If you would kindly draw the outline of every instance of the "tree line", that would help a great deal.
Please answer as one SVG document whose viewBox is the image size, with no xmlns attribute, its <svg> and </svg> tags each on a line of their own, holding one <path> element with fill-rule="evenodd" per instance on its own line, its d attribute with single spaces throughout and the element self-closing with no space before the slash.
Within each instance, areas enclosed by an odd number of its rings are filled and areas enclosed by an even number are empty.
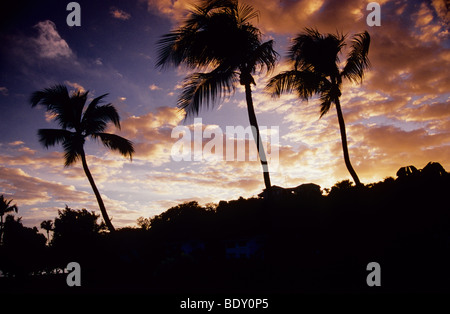
<svg viewBox="0 0 450 314">
<path fill-rule="evenodd" d="M 421 292 L 448 292 L 450 221 L 446 192 L 450 187 L 450 175 L 439 163 L 430 163 L 421 170 L 409 165 L 398 170 L 396 179 L 390 177 L 378 182 L 356 187 L 349 179 L 337 183 L 328 191 L 293 193 L 274 198 L 242 198 L 202 206 L 195 201 L 179 204 L 154 217 L 140 217 L 134 227 L 122 227 L 111 233 L 95 212 L 84 209 L 78 210 L 67 207 L 59 211 L 49 230 L 53 235 L 49 240 L 35 228 L 23 227 L 20 218 L 8 214 L 3 224 L 4 236 L 0 251 L 0 269 L 5 277 L 0 279 L 0 288 L 11 287 L 12 291 L 32 290 L 38 286 L 44 291 L 57 292 L 70 292 L 65 284 L 65 275 L 61 273 L 68 263 L 75 261 L 81 265 L 83 282 L 81 289 L 86 292 L 112 291 L 117 292 L 242 292 Z M 382 270 L 382 287 L 376 291 L 366 285 L 366 265 L 370 262 L 380 263 Z M 47 223 L 41 227 L 46 231 Z"/>
</svg>

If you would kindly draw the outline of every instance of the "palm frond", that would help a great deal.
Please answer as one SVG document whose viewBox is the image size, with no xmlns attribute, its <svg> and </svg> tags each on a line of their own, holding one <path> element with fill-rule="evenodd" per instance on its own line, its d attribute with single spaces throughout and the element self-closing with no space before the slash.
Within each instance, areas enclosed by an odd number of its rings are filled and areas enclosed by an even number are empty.
<svg viewBox="0 0 450 314">
<path fill-rule="evenodd" d="M 320 104 L 320 115 L 319 119 L 327 113 L 328 113 L 328 112 L 331 107 L 332 103 L 328 100 L 325 101 Z"/>
<path fill-rule="evenodd" d="M 314 72 L 306 70 L 301 71 L 295 70 L 286 71 L 279 74 L 272 78 L 267 85 L 266 90 L 274 96 L 279 96 L 286 92 L 296 92 L 301 99 L 307 100 L 313 96 L 314 94 L 321 93 L 324 88 L 324 84 L 329 81 L 325 78 Z"/>
<path fill-rule="evenodd" d="M 326 35 L 319 33 L 317 29 L 306 28 L 304 32 L 295 37 L 289 50 L 288 57 L 294 63 L 294 67 L 299 70 L 308 70 L 318 72 L 326 76 L 338 76 L 337 62 L 339 61 L 339 54 L 342 48 L 345 44 L 345 36 L 341 34 L 326 34 Z"/>
<path fill-rule="evenodd" d="M 185 110 L 186 115 L 198 115 L 200 109 L 205 103 L 208 108 L 210 101 L 213 105 L 215 101 L 234 92 L 236 81 L 237 83 L 237 74 L 232 71 L 213 71 L 208 73 L 195 73 L 188 76 L 185 80 L 183 86 L 183 91 L 180 96 L 178 102 L 178 107 Z"/>
<path fill-rule="evenodd" d="M 259 11 L 255 10 L 251 5 L 245 4 L 241 4 L 238 8 L 238 18 L 237 22 L 240 24 L 248 23 L 250 20 L 255 19 L 259 20 Z"/>
<path fill-rule="evenodd" d="M 266 87 L 266 91 L 270 93 L 274 97 L 280 97 L 284 93 L 290 93 L 296 89 L 296 73 L 299 71 L 293 70 L 289 71 L 285 71 L 271 78 Z"/>
<path fill-rule="evenodd" d="M 207 14 L 213 13 L 218 10 L 236 10 L 237 8 L 237 2 L 239 1 L 233 0 L 203 0 L 199 6 L 202 10 L 202 12 L 206 13 Z"/>
<path fill-rule="evenodd" d="M 72 150 L 70 150 L 65 152 L 64 157 L 65 160 L 64 167 L 68 167 L 77 162 L 80 157 L 80 155 L 78 151 Z"/>
<path fill-rule="evenodd" d="M 38 129 L 39 140 L 46 148 L 61 143 L 64 149 L 65 167 L 67 167 L 74 163 L 78 160 L 81 151 L 84 144 L 84 138 L 79 134 L 63 129 Z"/>
<path fill-rule="evenodd" d="M 156 43 L 158 58 L 156 63 L 156 67 L 164 67 L 169 65 L 178 66 L 182 63 L 184 63 L 189 66 L 190 64 L 196 65 L 195 58 L 197 54 L 193 57 L 192 53 L 196 47 L 193 47 L 193 43 L 198 42 L 196 31 L 195 29 L 187 28 L 180 28 L 162 36 Z"/>
<path fill-rule="evenodd" d="M 250 24 L 249 20 L 256 17 L 257 13 L 251 6 L 245 5 L 237 6 L 238 1 L 228 0 L 211 0 L 202 2 L 200 6 L 196 6 L 182 26 L 162 36 L 156 43 L 158 56 L 156 67 L 175 66 L 184 65 L 191 68 L 215 66 L 224 62 L 231 64 L 231 59 L 236 69 L 250 56 L 260 44 L 261 33 L 258 29 Z"/>
<path fill-rule="evenodd" d="M 108 133 L 104 133 L 98 132 L 100 133 L 96 133 L 92 134 L 92 137 L 96 139 L 100 139 L 103 144 L 109 149 L 118 151 L 119 153 L 125 157 L 129 156 L 130 160 L 132 159 L 132 154 L 133 156 L 134 150 L 133 143 L 130 141 L 120 136 L 113 134 Z"/>
<path fill-rule="evenodd" d="M 77 92 L 71 96 L 69 94 L 66 86 L 62 85 L 55 85 L 55 86 L 39 91 L 33 93 L 30 98 L 31 105 L 33 107 L 39 104 L 46 106 L 47 111 L 54 115 L 54 119 L 58 122 L 60 126 L 64 129 L 72 128 L 77 129 L 79 126 L 84 105 L 86 101 L 88 92 Z"/>
<path fill-rule="evenodd" d="M 370 35 L 366 30 L 365 32 L 357 34 L 353 37 L 352 43 L 352 47 L 348 57 L 347 62 L 342 72 L 342 75 L 351 81 L 356 82 L 362 82 L 364 75 L 365 70 L 370 67 L 370 61 L 368 57 L 369 48 L 370 44 Z"/>
<path fill-rule="evenodd" d="M 218 24 L 217 17 L 217 9 L 221 8 L 225 9 L 230 7 L 230 0 L 217 0 L 215 1 L 203 1 L 201 5 L 195 5 L 193 10 L 191 10 L 188 18 L 182 26 L 162 36 L 156 43 L 158 56 L 156 67 L 164 67 L 170 65 L 177 66 L 183 64 L 191 68 L 195 68 L 199 66 L 207 66 L 215 61 L 218 56 L 214 55 L 218 52 L 217 45 L 219 39 L 211 28 Z"/>
<path fill-rule="evenodd" d="M 66 141 L 70 141 L 74 133 L 70 131 L 62 129 L 39 129 L 38 132 L 39 140 L 41 144 L 47 148 Z"/>
<path fill-rule="evenodd" d="M 93 100 L 85 112 L 82 119 L 82 128 L 86 135 L 98 132 L 102 132 L 105 130 L 108 123 L 111 122 L 118 128 L 120 129 L 120 117 L 115 107 L 111 104 L 109 104 L 98 106 L 99 101 L 103 98 L 106 94 Z"/>
<path fill-rule="evenodd" d="M 338 84 L 333 84 L 327 80 L 322 83 L 319 93 L 321 102 L 320 109 L 320 118 L 328 112 L 331 107 L 331 105 L 337 101 L 341 95 L 341 92 Z"/>
<path fill-rule="evenodd" d="M 10 205 L 12 201 L 12 199 L 8 201 L 8 200 L 5 199 L 3 195 L 1 195 L 0 198 L 0 216 L 2 216 L 6 213 L 11 212 L 13 211 L 17 213 L 18 212 L 18 208 L 16 204 L 12 205 Z"/>
<path fill-rule="evenodd" d="M 34 107 L 40 103 L 45 106 L 49 109 L 55 106 L 60 106 L 69 101 L 70 97 L 66 86 L 59 84 L 52 87 L 48 88 L 32 93 L 30 100 L 32 107 Z"/>
<path fill-rule="evenodd" d="M 83 115 L 83 121 L 89 120 L 89 117 L 92 115 L 96 108 L 108 94 L 109 93 L 106 93 L 92 100 L 87 107 Z"/>
<path fill-rule="evenodd" d="M 254 71 L 256 66 L 258 66 L 262 69 L 264 66 L 268 73 L 272 72 L 275 66 L 279 56 L 277 52 L 273 49 L 274 40 L 270 40 L 257 46 L 253 53 L 247 62 Z"/>
<path fill-rule="evenodd" d="M 68 167 L 73 164 L 81 157 L 81 153 L 83 152 L 83 148 L 85 141 L 84 137 L 80 134 L 72 133 L 69 139 L 65 140 L 62 144 L 65 154 L 64 153 L 65 163 L 65 167 Z"/>
<path fill-rule="evenodd" d="M 60 126 L 64 128 L 72 128 L 80 131 L 81 127 L 81 122 L 83 111 L 87 98 L 89 91 L 82 92 L 78 91 L 71 96 L 70 103 L 65 106 L 65 110 L 55 118 L 59 121 Z"/>
</svg>

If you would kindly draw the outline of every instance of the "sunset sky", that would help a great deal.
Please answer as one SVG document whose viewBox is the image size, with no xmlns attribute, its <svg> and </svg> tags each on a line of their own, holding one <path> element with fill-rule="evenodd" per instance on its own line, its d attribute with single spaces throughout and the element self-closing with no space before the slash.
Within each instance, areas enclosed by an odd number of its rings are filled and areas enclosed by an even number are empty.
<svg viewBox="0 0 450 314">
<path fill-rule="evenodd" d="M 150 217 L 184 201 L 197 200 L 201 204 L 254 196 L 262 191 L 264 183 L 259 162 L 210 160 L 175 162 L 171 156 L 171 148 L 178 139 L 170 137 L 172 130 L 179 125 L 193 129 L 194 118 L 184 119 L 183 113 L 177 110 L 176 103 L 183 79 L 188 72 L 186 68 L 154 68 L 157 57 L 156 40 L 181 23 L 192 0 L 77 1 L 81 7 L 81 26 L 69 27 L 66 22 L 68 1 L 15 1 L 9 5 L 1 4 L 0 36 L 2 44 L 0 48 L 0 193 L 17 204 L 24 225 L 37 227 L 43 219 L 55 219 L 58 210 L 68 206 L 72 208 L 99 211 L 94 195 L 80 164 L 64 169 L 62 147 L 43 148 L 38 141 L 37 132 L 38 128 L 58 128 L 42 108 L 31 108 L 29 97 L 32 92 L 61 83 L 73 90 L 89 90 L 92 98 L 109 92 L 106 101 L 112 103 L 120 112 L 122 128 L 107 130 L 133 140 L 136 151 L 132 162 L 92 141 L 87 144 L 88 163 L 115 226 L 134 225 L 139 216 Z M 366 23 L 368 1 L 354 0 L 333 1 L 303 0 L 247 0 L 260 14 L 259 20 L 252 21 L 264 34 L 264 40 L 275 39 L 275 50 L 280 54 L 279 66 L 269 75 L 257 75 L 253 95 L 258 121 L 261 127 L 278 127 L 279 145 L 279 165 L 271 170 L 272 184 L 287 187 L 313 182 L 327 189 L 338 181 L 351 178 L 344 164 L 335 108 L 320 120 L 318 101 L 314 98 L 308 102 L 298 100 L 294 94 L 275 99 L 264 93 L 264 87 L 269 77 L 287 68 L 285 56 L 291 39 L 306 27 L 317 27 L 321 33 L 341 31 L 349 36 L 366 30 L 371 34 L 370 58 L 372 66 L 361 86 L 347 82 L 343 84 L 341 101 L 348 134 L 350 156 L 354 167 L 363 183 L 375 182 L 394 175 L 401 166 L 412 165 L 422 169 L 429 161 L 439 162 L 450 171 L 450 14 L 444 0 L 422 1 L 377 1 L 381 6 L 381 26 L 369 27 Z M 203 128 L 226 130 L 226 126 L 249 126 L 243 88 L 239 87 L 233 96 L 201 112 Z"/>
</svg>

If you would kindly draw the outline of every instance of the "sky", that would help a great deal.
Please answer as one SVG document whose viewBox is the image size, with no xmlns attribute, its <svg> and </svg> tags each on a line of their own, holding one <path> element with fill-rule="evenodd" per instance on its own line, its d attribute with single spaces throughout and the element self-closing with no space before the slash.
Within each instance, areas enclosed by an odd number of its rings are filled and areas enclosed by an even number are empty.
<svg viewBox="0 0 450 314">
<path fill-rule="evenodd" d="M 116 107 L 121 117 L 121 130 L 111 127 L 107 130 L 133 141 L 136 152 L 131 161 L 93 141 L 86 143 L 87 161 L 115 227 L 134 226 L 139 216 L 152 217 L 180 203 L 193 200 L 203 204 L 259 195 L 264 186 L 260 162 L 254 160 L 225 160 L 215 158 L 211 152 L 190 161 L 176 161 L 172 153 L 182 135 L 172 136 L 173 131 L 208 131 L 228 137 L 226 127 L 245 127 L 249 124 L 243 87 L 238 86 L 234 95 L 200 112 L 199 120 L 187 118 L 176 107 L 183 80 L 189 72 L 186 68 L 156 68 L 157 51 L 155 44 L 162 35 L 179 26 L 194 0 L 77 1 L 81 9 L 81 26 L 69 26 L 66 21 L 68 1 L 16 1 L 11 4 L 2 2 L 0 21 L 0 110 L 0 193 L 17 204 L 22 222 L 28 226 L 39 226 L 41 221 L 56 218 L 58 210 L 67 206 L 77 209 L 85 208 L 100 213 L 92 190 L 80 164 L 65 168 L 62 147 L 44 148 L 38 141 L 37 130 L 41 128 L 59 128 L 42 107 L 31 108 L 29 100 L 31 93 L 58 84 L 65 84 L 71 91 L 88 90 L 90 99 L 109 92 L 106 101 Z M 363 183 L 377 182 L 395 174 L 400 167 L 410 165 L 422 168 L 430 161 L 439 162 L 450 171 L 450 72 L 449 9 L 444 0 L 421 1 L 381 0 L 381 26 L 367 26 L 367 1 L 357 0 L 283 0 L 277 1 L 247 0 L 259 13 L 259 19 L 252 22 L 263 32 L 263 41 L 273 39 L 280 57 L 275 72 L 255 74 L 256 85 L 252 87 L 256 114 L 264 137 L 278 153 L 269 164 L 272 184 L 287 187 L 313 182 L 327 189 L 339 181 L 351 179 L 343 160 L 339 129 L 335 108 L 319 120 L 319 100 L 300 101 L 293 93 L 274 100 L 264 90 L 268 78 L 288 68 L 285 57 L 291 39 L 308 27 L 315 27 L 322 33 L 341 32 L 348 35 L 348 45 L 353 34 L 367 30 L 371 37 L 369 56 L 371 66 L 361 85 L 343 82 L 341 102 L 347 129 L 350 157 L 355 169 Z M 235 140 L 249 150 L 254 149 L 254 142 L 247 140 Z M 206 144 L 211 140 L 204 135 L 202 141 Z M 349 50 L 344 48 L 341 62 Z"/>
</svg>

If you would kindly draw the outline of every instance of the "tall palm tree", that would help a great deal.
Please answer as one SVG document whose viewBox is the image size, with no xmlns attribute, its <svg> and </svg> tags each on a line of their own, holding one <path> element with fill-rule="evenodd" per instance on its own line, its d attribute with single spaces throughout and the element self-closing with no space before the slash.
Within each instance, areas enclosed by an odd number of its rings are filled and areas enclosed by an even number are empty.
<svg viewBox="0 0 450 314">
<path fill-rule="evenodd" d="M 109 122 L 112 122 L 116 127 L 120 129 L 120 118 L 118 112 L 112 104 L 98 105 L 107 94 L 102 95 L 92 100 L 84 111 L 84 109 L 89 91 L 84 92 L 78 91 L 70 95 L 65 85 L 57 85 L 40 91 L 33 92 L 30 101 L 33 107 L 39 104 L 46 106 L 47 111 L 53 115 L 54 119 L 58 122 L 62 129 L 41 129 L 38 131 L 39 141 L 47 148 L 61 142 L 65 152 L 65 168 L 71 165 L 81 158 L 82 166 L 95 195 L 104 221 L 110 231 L 115 230 L 109 218 L 103 201 L 92 176 L 87 164 L 84 148 L 86 138 L 90 138 L 101 141 L 103 145 L 112 150 L 116 150 L 125 157 L 129 156 L 131 161 L 134 150 L 132 142 L 124 138 L 117 135 L 104 132 Z"/>
<path fill-rule="evenodd" d="M 341 34 L 321 34 L 315 29 L 306 28 L 304 32 L 300 34 L 294 39 L 289 51 L 288 57 L 292 65 L 292 69 L 278 74 L 269 81 L 267 88 L 274 96 L 279 96 L 283 93 L 295 91 L 301 99 L 307 100 L 317 93 L 321 100 L 320 117 L 327 113 L 332 105 L 335 105 L 339 124 L 344 158 L 345 164 L 356 185 L 361 185 L 360 181 L 350 162 L 345 125 L 340 102 L 342 78 L 361 83 L 366 69 L 370 66 L 368 56 L 370 41 L 370 36 L 368 32 L 358 33 L 353 36 L 350 50 L 345 65 L 341 70 L 339 66 L 339 55 L 345 44 L 345 36 Z"/>
<path fill-rule="evenodd" d="M 49 232 L 54 230 L 53 220 L 44 220 L 43 222 L 42 220 L 40 227 L 45 230 L 46 230 L 47 234 L 47 241 L 49 241 Z"/>
<path fill-rule="evenodd" d="M 18 212 L 18 208 L 16 204 L 12 205 L 11 206 L 12 199 L 8 201 L 8 200 L 5 199 L 3 195 L 1 195 L 0 198 L 0 244 L 2 243 L 4 226 L 3 217 L 6 213 L 11 212 Z"/>
<path fill-rule="evenodd" d="M 274 67 L 279 55 L 273 50 L 273 40 L 262 42 L 262 33 L 249 22 L 258 16 L 258 12 L 248 5 L 241 5 L 235 0 L 203 0 L 200 5 L 194 6 L 184 24 L 178 28 L 163 36 L 158 42 L 158 56 L 157 67 L 186 65 L 188 68 L 204 70 L 189 75 L 184 79 L 183 90 L 178 101 L 178 107 L 185 110 L 187 115 L 198 115 L 200 108 L 204 106 L 208 107 L 218 99 L 229 96 L 234 92 L 238 82 L 245 87 L 245 92 L 249 119 L 263 171 L 263 175 L 266 189 L 270 189 L 271 185 L 268 164 L 261 140 L 259 128 L 253 105 L 251 85 L 255 83 L 253 76 L 256 72 L 271 71 Z"/>
</svg>

